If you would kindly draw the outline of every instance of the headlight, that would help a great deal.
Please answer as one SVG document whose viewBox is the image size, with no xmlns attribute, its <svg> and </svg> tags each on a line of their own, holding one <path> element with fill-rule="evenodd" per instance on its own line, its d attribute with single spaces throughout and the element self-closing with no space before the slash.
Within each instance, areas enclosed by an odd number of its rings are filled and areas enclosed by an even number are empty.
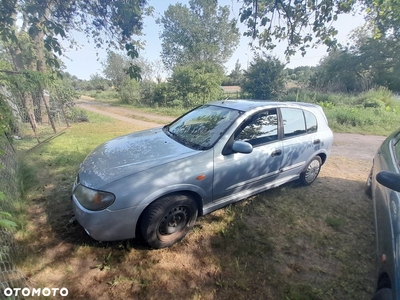
<svg viewBox="0 0 400 300">
<path fill-rule="evenodd" d="M 113 194 L 101 191 L 92 190 L 82 185 L 78 185 L 75 190 L 74 194 L 79 203 L 85 208 L 89 210 L 93 210 L 96 211 L 104 209 L 111 205 L 114 202 L 115 198 Z"/>
</svg>

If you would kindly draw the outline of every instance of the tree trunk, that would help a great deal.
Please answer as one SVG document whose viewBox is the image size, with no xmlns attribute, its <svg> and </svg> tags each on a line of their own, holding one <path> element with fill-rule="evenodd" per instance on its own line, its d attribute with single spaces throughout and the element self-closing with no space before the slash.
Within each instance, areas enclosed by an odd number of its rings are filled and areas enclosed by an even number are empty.
<svg viewBox="0 0 400 300">
<path fill-rule="evenodd" d="M 46 67 L 44 55 L 44 34 L 42 30 L 39 30 L 38 34 L 34 37 L 34 41 L 36 52 L 36 70 L 42 73 L 43 75 L 46 71 Z M 39 107 L 41 123 L 45 123 L 49 124 L 49 120 L 54 129 L 53 123 L 49 114 L 49 108 L 48 110 L 49 103 L 45 101 L 47 100 L 43 95 L 43 91 L 40 91 L 41 96 L 39 98 Z"/>
</svg>

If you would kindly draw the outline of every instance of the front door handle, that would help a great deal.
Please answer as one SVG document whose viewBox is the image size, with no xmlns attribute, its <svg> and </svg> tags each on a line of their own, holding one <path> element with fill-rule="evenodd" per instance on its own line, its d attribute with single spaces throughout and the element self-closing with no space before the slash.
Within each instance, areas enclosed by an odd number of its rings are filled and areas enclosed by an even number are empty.
<svg viewBox="0 0 400 300">
<path fill-rule="evenodd" d="M 282 152 L 279 148 L 278 150 L 273 151 L 271 154 L 272 157 L 279 156 L 283 153 Z"/>
</svg>

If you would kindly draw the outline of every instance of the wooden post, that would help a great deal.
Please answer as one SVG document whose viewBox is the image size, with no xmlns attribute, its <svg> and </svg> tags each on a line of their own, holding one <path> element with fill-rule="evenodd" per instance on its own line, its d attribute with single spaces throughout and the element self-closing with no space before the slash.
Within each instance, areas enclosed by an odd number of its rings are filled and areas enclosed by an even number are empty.
<svg viewBox="0 0 400 300">
<path fill-rule="evenodd" d="M 47 90 L 42 90 L 41 96 L 44 103 L 47 114 L 50 122 L 53 129 L 54 133 L 57 133 L 53 118 L 52 118 L 48 104 L 48 99 L 49 101 L 50 96 Z"/>
</svg>

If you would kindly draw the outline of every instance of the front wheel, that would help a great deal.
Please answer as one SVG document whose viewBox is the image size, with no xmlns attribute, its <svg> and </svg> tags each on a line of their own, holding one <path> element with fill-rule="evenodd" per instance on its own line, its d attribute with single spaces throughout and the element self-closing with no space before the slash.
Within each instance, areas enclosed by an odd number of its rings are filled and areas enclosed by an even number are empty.
<svg viewBox="0 0 400 300">
<path fill-rule="evenodd" d="M 319 156 L 315 156 L 311 161 L 306 168 L 300 175 L 300 182 L 304 185 L 309 185 L 314 182 L 318 175 L 320 171 L 322 165 L 322 161 L 320 157 Z"/>
<path fill-rule="evenodd" d="M 193 227 L 197 217 L 198 211 L 196 203 L 190 198 L 184 195 L 173 195 L 161 198 L 149 205 L 146 209 L 141 219 L 141 229 L 143 237 L 150 246 L 154 248 L 161 248 L 168 247 L 181 240 Z"/>
</svg>

